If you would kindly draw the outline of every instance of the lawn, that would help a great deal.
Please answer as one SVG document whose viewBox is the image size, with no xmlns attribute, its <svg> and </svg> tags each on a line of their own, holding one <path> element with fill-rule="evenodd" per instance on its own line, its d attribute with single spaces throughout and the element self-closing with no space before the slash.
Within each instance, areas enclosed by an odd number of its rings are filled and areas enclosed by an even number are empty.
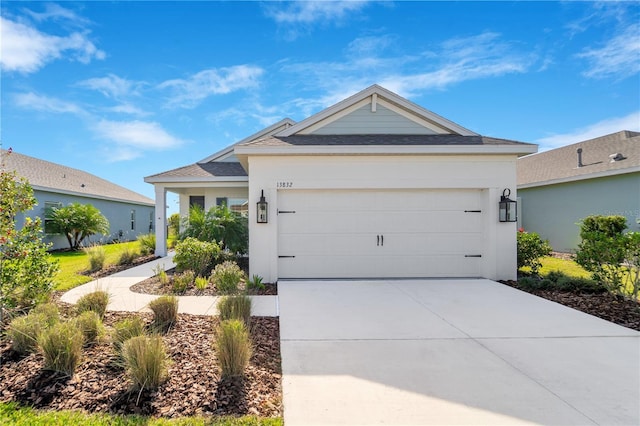
<svg viewBox="0 0 640 426">
<path fill-rule="evenodd" d="M 83 250 L 71 252 L 56 252 L 52 253 L 53 258 L 59 260 L 60 269 L 54 280 L 55 289 L 65 291 L 92 280 L 89 276 L 83 275 L 81 273 L 89 268 L 89 263 L 88 256 Z M 128 249 L 138 251 L 140 246 L 138 241 L 105 245 L 104 247 L 106 254 L 105 266 L 116 264 L 122 252 Z"/>
</svg>

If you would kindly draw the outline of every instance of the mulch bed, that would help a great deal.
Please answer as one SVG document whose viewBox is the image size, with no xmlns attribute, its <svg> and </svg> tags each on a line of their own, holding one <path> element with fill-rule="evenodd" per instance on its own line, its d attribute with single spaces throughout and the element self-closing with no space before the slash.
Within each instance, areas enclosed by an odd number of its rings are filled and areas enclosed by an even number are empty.
<svg viewBox="0 0 640 426">
<path fill-rule="evenodd" d="M 634 330 L 640 331 L 640 303 L 623 297 L 606 292 L 600 293 L 577 293 L 555 290 L 533 290 L 518 286 L 517 281 L 500 281 L 510 286 L 535 295 L 561 304 Z"/>
<path fill-rule="evenodd" d="M 43 361 L 41 355 L 35 353 L 20 359 L 10 348 L 7 338 L 0 343 L 0 402 L 13 401 L 36 408 L 51 410 L 74 409 L 90 412 L 105 412 L 117 414 L 140 414 L 158 417 L 175 417 L 199 415 L 241 415 L 248 414 L 266 417 L 282 417 L 281 367 L 278 318 L 252 317 L 251 335 L 254 351 L 244 379 L 222 380 L 212 345 L 214 324 L 218 321 L 216 317 L 180 314 L 178 322 L 163 338 L 170 360 L 168 380 L 155 391 L 131 392 L 125 372 L 116 365 L 112 349 L 107 342 L 84 349 L 82 362 L 71 379 L 42 369 Z M 104 324 L 109 325 L 133 313 L 107 312 Z M 151 314 L 140 314 L 148 324 L 151 320 Z"/>
<path fill-rule="evenodd" d="M 157 276 L 154 276 L 147 279 L 130 287 L 130 290 L 137 293 L 160 295 L 173 294 L 183 296 L 216 296 L 220 294 L 214 286 L 210 284 L 206 289 L 199 290 L 194 287 L 189 287 L 186 291 L 178 293 L 174 292 L 170 284 L 167 286 L 163 286 Z M 247 290 L 247 294 L 254 295 L 277 295 L 277 283 L 265 283 L 265 289 Z M 176 274 L 175 267 L 166 271 L 167 275 L 170 279 Z M 245 284 L 241 282 L 240 290 L 245 290 Z"/>
<path fill-rule="evenodd" d="M 132 262 L 128 264 L 118 265 L 109 265 L 98 271 L 93 272 L 85 271 L 82 274 L 90 277 L 94 279 L 102 278 L 131 268 L 137 266 L 150 262 L 159 258 L 153 254 L 149 255 L 141 256 L 137 258 Z"/>
</svg>

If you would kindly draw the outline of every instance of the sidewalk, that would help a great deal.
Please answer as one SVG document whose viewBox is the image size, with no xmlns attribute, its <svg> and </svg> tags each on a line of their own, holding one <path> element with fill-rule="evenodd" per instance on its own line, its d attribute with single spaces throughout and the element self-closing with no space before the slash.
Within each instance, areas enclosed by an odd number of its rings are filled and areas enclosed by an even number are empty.
<svg viewBox="0 0 640 426">
<path fill-rule="evenodd" d="M 130 287 L 155 275 L 154 270 L 160 264 L 166 270 L 176 267 L 173 261 L 173 252 L 167 256 L 114 274 L 110 276 L 98 279 L 72 289 L 61 296 L 61 301 L 74 305 L 80 297 L 96 290 L 105 290 L 112 296 L 107 310 L 116 311 L 126 311 L 135 312 L 148 310 L 147 306 L 149 302 L 159 297 L 159 295 L 142 294 L 131 291 Z M 216 315 L 217 296 L 179 296 L 179 313 L 198 315 Z M 252 300 L 252 316 L 279 316 L 278 296 L 250 296 Z"/>
</svg>

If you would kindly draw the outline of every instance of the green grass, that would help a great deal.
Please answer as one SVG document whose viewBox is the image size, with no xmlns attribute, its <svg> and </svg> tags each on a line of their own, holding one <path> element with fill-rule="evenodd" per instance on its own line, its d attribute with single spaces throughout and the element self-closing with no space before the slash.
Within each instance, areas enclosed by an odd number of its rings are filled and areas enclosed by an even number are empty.
<svg viewBox="0 0 640 426">
<path fill-rule="evenodd" d="M 203 426 L 208 425 L 231 426 L 283 426 L 282 418 L 260 418 L 251 416 L 235 417 L 189 417 L 174 419 L 158 419 L 144 416 L 134 415 L 125 416 L 104 414 L 86 414 L 76 411 L 41 411 L 26 407 L 21 407 L 15 403 L 0 403 L 0 424 L 15 426 L 49 426 L 53 425 L 114 426 L 144 425 L 149 426 Z"/>
<path fill-rule="evenodd" d="M 90 281 L 93 279 L 80 273 L 89 269 L 89 257 L 83 250 L 74 252 L 58 252 L 52 253 L 53 258 L 58 259 L 60 263 L 60 269 L 54 280 L 55 289 L 65 291 Z M 116 244 L 109 244 L 104 246 L 106 257 L 105 266 L 116 264 L 120 258 L 121 254 L 127 250 L 138 250 L 139 246 L 139 242 L 133 241 L 129 242 Z"/>
<path fill-rule="evenodd" d="M 568 276 L 580 278 L 590 278 L 592 274 L 585 270 L 574 261 L 561 259 L 553 257 L 545 257 L 541 260 L 542 266 L 539 272 L 543 277 L 549 274 L 550 272 L 559 271 Z"/>
</svg>

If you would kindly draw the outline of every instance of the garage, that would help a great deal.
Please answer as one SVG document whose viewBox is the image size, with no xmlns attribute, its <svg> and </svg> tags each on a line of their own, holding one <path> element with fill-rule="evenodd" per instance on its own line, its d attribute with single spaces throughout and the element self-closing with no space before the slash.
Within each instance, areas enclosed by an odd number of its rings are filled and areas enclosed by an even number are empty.
<svg viewBox="0 0 640 426">
<path fill-rule="evenodd" d="M 279 190 L 277 215 L 278 237 L 278 270 L 280 279 L 321 278 L 407 278 L 430 277 L 481 277 L 484 234 L 484 215 L 481 208 L 483 191 L 478 189 L 430 190 L 420 189 L 314 189 L 310 190 Z"/>
</svg>

